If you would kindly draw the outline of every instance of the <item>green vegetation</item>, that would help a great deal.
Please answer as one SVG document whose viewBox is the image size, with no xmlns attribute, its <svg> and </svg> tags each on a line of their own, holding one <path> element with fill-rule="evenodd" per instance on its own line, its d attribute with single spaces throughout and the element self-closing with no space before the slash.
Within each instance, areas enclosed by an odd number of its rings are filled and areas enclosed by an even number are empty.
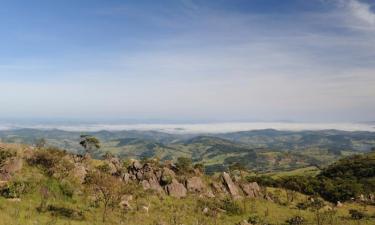
<svg viewBox="0 0 375 225">
<path fill-rule="evenodd" d="M 13 163 L 18 159 L 23 159 L 24 163 L 23 167 L 13 173 L 5 185 L 1 186 L 0 199 L 0 225 L 26 224 L 74 225 L 93 224 L 101 225 L 108 224 L 121 224 L 154 225 L 159 224 L 172 225 L 177 224 L 234 225 L 244 221 L 253 224 L 304 224 L 355 225 L 359 224 L 372 225 L 375 219 L 375 205 L 354 201 L 343 202 L 343 206 L 337 207 L 315 196 L 312 202 L 310 196 L 299 193 L 320 194 L 327 199 L 331 200 L 314 188 L 302 187 L 306 184 L 323 181 L 340 179 L 341 181 L 354 180 L 362 185 L 362 189 L 354 193 L 355 198 L 360 194 L 367 194 L 374 191 L 372 187 L 374 153 L 358 156 L 352 156 L 341 160 L 323 170 L 319 175 L 302 177 L 303 170 L 293 172 L 269 175 L 253 176 L 240 164 L 231 165 L 232 177 L 239 170 L 251 180 L 256 179 L 263 183 L 275 182 L 271 185 L 264 185 L 262 192 L 266 197 L 233 199 L 228 196 L 211 198 L 194 195 L 189 195 L 183 198 L 176 198 L 166 195 L 160 195 L 151 190 L 144 190 L 140 184 L 132 182 L 123 182 L 119 175 L 112 172 L 114 164 L 109 164 L 114 157 L 106 153 L 105 161 L 88 159 L 51 147 L 31 149 L 27 146 L 17 145 L 4 145 L 1 151 L 2 166 L 10 166 L 9 162 Z M 190 176 L 203 165 L 194 163 L 188 158 L 180 157 L 176 162 L 176 167 L 184 173 L 181 178 Z M 132 161 L 126 160 L 118 163 L 118 170 L 124 170 L 132 165 Z M 144 163 L 157 166 L 161 162 L 145 159 Z M 347 193 L 347 186 L 338 186 L 342 193 Z M 216 178 L 205 176 L 206 182 L 210 182 Z M 169 175 L 170 180 L 166 181 L 165 185 L 171 184 L 173 177 Z M 316 186 L 323 186 L 320 182 Z M 332 196 L 336 197 L 334 191 Z"/>
<path fill-rule="evenodd" d="M 210 174 L 227 169 L 234 163 L 239 163 L 247 168 L 259 173 L 266 173 L 295 171 L 308 167 L 322 168 L 341 158 L 349 155 L 371 151 L 375 146 L 375 132 L 349 132 L 333 130 L 291 132 L 293 131 L 260 130 L 219 134 L 212 134 L 208 136 L 185 134 L 170 134 L 153 131 L 120 131 L 112 132 L 108 131 L 88 132 L 80 138 L 81 133 L 56 130 L 46 130 L 19 129 L 21 130 L 0 131 L 0 138 L 3 142 L 31 144 L 46 146 L 56 146 L 74 153 L 80 153 L 84 150 L 90 150 L 93 158 L 100 159 L 106 151 L 123 159 L 130 158 L 141 159 L 158 158 L 162 161 L 169 160 L 176 160 L 180 157 L 191 158 L 194 163 L 201 163 L 206 166 L 205 171 Z M 317 174 L 313 171 L 311 175 Z"/>
<path fill-rule="evenodd" d="M 252 176 L 248 177 L 248 181 L 256 181 L 264 185 L 277 187 L 281 187 L 304 193 L 310 195 L 314 195 L 318 194 L 327 200 L 332 202 L 349 200 L 353 198 L 357 198 L 361 195 L 367 196 L 373 194 L 375 191 L 375 151 L 367 154 L 350 156 L 340 160 L 324 169 L 316 176 L 306 175 L 295 175 L 278 177 L 274 175 L 273 177 L 267 176 Z"/>
</svg>

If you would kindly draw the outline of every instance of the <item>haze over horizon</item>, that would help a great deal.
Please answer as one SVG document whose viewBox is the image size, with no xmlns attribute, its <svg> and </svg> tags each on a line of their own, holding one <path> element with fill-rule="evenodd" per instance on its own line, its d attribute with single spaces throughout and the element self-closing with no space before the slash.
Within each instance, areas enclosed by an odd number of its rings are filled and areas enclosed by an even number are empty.
<svg viewBox="0 0 375 225">
<path fill-rule="evenodd" d="M 283 0 L 224 0 L 210 1 L 206 0 L 124 1 L 115 0 L 48 1 L 40 0 L 32 1 L 4 0 L 0 4 L 0 119 L 14 118 L 21 121 L 25 118 L 35 118 L 54 121 L 60 118 L 90 120 L 101 119 L 132 118 L 136 121 L 154 120 L 159 121 L 267 121 L 342 122 L 375 121 L 375 0 Z"/>
</svg>

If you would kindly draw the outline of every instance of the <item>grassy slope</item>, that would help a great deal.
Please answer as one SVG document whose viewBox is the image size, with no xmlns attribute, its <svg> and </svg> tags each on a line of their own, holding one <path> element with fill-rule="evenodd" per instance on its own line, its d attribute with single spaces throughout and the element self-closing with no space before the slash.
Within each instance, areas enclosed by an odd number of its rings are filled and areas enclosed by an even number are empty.
<svg viewBox="0 0 375 225">
<path fill-rule="evenodd" d="M 282 224 L 290 217 L 298 215 L 303 216 L 309 223 L 314 224 L 314 213 L 308 210 L 297 210 L 296 203 L 307 201 L 307 196 L 298 193 L 294 202 L 287 204 L 278 204 L 261 199 L 251 200 L 252 199 L 239 200 L 238 203 L 244 212 L 239 215 L 229 215 L 225 213 L 219 213 L 216 219 L 211 216 L 207 216 L 202 213 L 202 204 L 197 201 L 200 198 L 192 196 L 184 199 L 176 199 L 166 196 L 161 198 L 151 193 L 145 192 L 140 188 L 134 195 L 139 196 L 132 202 L 134 210 L 129 212 L 123 212 L 117 208 L 113 211 L 108 212 L 106 224 L 101 221 L 102 205 L 98 207 L 90 207 L 88 201 L 83 194 L 76 194 L 71 198 L 65 196 L 58 190 L 59 182 L 55 179 L 47 176 L 39 169 L 25 164 L 22 170 L 15 179 L 29 180 L 38 185 L 47 184 L 54 192 L 54 196 L 49 199 L 48 203 L 55 206 L 69 208 L 83 213 L 85 218 L 82 220 L 76 220 L 64 217 L 61 214 L 53 215 L 49 212 L 45 212 L 41 213 L 36 210 L 41 200 L 40 192 L 37 185 L 31 192 L 21 196 L 21 202 L 11 202 L 7 199 L 0 197 L 0 225 L 34 225 L 38 224 L 59 225 L 93 225 L 116 224 L 141 225 L 151 225 L 163 221 L 167 224 L 181 224 L 190 225 L 197 224 L 212 225 L 216 224 L 225 225 L 233 225 L 245 219 L 252 215 L 256 215 L 262 218 L 265 222 L 275 224 Z M 356 221 L 349 219 L 348 209 L 359 209 L 364 210 L 369 215 L 375 215 L 375 206 L 369 206 L 365 208 L 358 204 L 349 204 L 345 203 L 343 207 L 338 209 L 335 224 L 346 225 L 355 225 L 359 224 L 366 225 L 373 225 L 375 220 L 366 220 Z M 286 203 L 286 193 L 283 189 L 268 188 L 269 192 L 274 193 L 279 192 L 281 201 Z M 141 210 L 142 206 L 150 202 L 150 209 L 148 214 Z M 17 150 L 21 155 L 24 146 L 13 145 L 12 148 Z M 99 160 L 92 163 L 100 164 Z M 298 171 L 299 174 L 304 171 Z"/>
</svg>

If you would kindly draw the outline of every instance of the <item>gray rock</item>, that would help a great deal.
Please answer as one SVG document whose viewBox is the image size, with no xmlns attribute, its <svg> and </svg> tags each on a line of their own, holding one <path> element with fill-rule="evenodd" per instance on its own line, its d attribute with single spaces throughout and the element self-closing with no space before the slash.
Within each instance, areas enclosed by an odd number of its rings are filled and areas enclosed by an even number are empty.
<svg viewBox="0 0 375 225">
<path fill-rule="evenodd" d="M 141 170 L 142 169 L 142 165 L 138 160 L 134 160 L 132 164 L 133 169 L 137 170 Z"/>
<path fill-rule="evenodd" d="M 223 182 L 231 196 L 235 199 L 241 198 L 240 192 L 239 189 L 232 180 L 229 174 L 225 172 L 223 172 L 222 176 Z"/>
<path fill-rule="evenodd" d="M 186 187 L 189 192 L 200 193 L 201 193 L 205 192 L 206 188 L 206 186 L 200 177 L 190 177 L 192 178 L 188 178 L 186 182 Z"/>
<path fill-rule="evenodd" d="M 251 198 L 255 198 L 260 196 L 260 190 L 261 192 L 259 185 L 255 182 L 251 182 L 253 183 L 249 183 L 241 184 L 241 187 L 243 191 L 247 196 Z"/>
<path fill-rule="evenodd" d="M 186 197 L 187 193 L 187 191 L 184 185 L 180 183 L 175 179 L 173 179 L 171 184 L 166 185 L 165 187 L 167 194 L 173 197 L 179 198 L 184 197 Z"/>
</svg>

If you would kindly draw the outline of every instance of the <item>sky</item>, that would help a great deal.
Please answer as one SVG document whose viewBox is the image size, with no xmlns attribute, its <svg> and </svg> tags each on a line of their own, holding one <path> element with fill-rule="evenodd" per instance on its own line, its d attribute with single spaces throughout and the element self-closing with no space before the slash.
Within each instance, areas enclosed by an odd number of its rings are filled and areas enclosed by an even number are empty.
<svg viewBox="0 0 375 225">
<path fill-rule="evenodd" d="M 44 0 L 25 1 L 15 0 L 0 0 L 0 119 L 14 118 L 65 119 L 125 119 L 139 121 L 213 121 L 217 122 L 266 121 L 342 122 L 375 121 L 375 0 L 369 0 L 194 0 L 104 0 L 58 0 L 54 1 Z"/>
</svg>

